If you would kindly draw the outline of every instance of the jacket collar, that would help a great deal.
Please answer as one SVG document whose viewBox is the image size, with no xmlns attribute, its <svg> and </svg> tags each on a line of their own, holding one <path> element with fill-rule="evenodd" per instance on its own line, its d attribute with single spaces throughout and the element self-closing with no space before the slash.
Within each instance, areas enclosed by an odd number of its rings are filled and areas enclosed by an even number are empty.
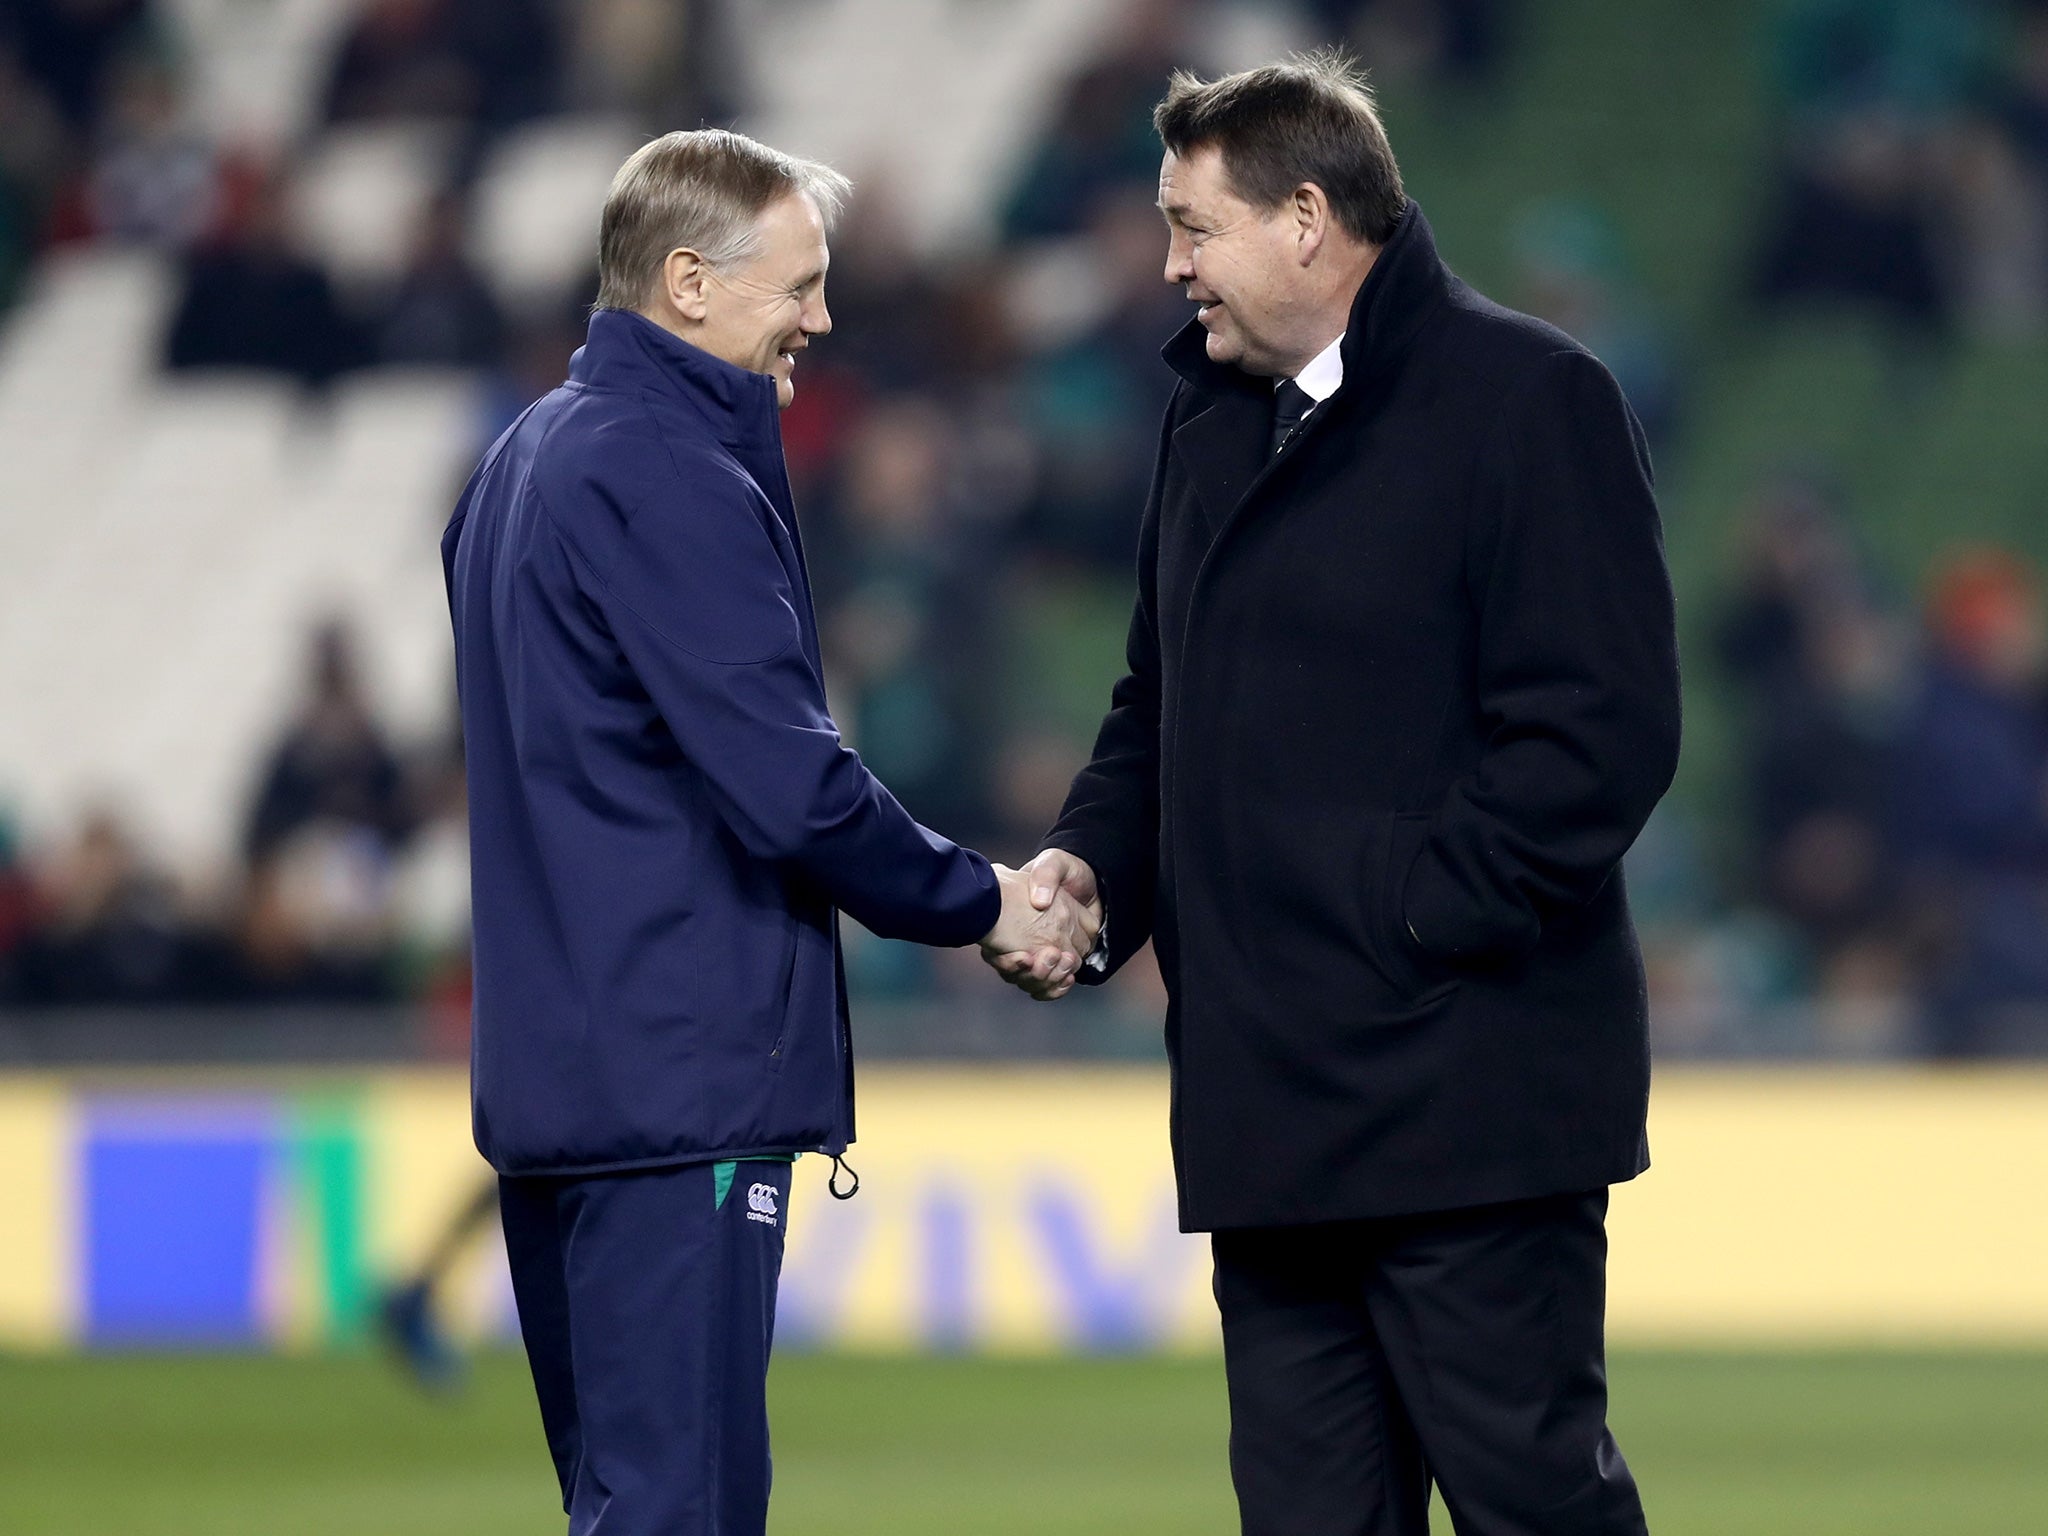
<svg viewBox="0 0 2048 1536">
<path fill-rule="evenodd" d="M 569 379 L 593 387 L 632 391 L 654 391 L 684 400 L 702 413 L 718 436 L 729 443 L 769 440 L 779 443 L 779 417 L 774 380 L 726 362 L 686 342 L 641 315 L 627 310 L 599 309 L 591 315 L 586 342 L 571 358 Z"/>
<path fill-rule="evenodd" d="M 1439 258 L 1427 221 L 1418 205 L 1410 198 L 1392 236 L 1380 252 L 1354 300 L 1340 350 L 1344 365 L 1345 392 L 1356 382 L 1381 372 L 1404 352 L 1428 318 L 1450 293 L 1451 277 Z M 1163 359 L 1188 383 L 1211 394 L 1229 389 L 1270 396 L 1272 381 L 1206 357 L 1206 331 L 1193 319 L 1162 348 Z"/>
</svg>

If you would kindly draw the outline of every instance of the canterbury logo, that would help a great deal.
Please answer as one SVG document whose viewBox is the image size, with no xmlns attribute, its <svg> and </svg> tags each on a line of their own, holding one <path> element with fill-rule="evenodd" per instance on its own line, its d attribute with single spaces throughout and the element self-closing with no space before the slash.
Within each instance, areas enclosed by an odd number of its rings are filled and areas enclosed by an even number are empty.
<svg viewBox="0 0 2048 1536">
<path fill-rule="evenodd" d="M 748 1190 L 747 1197 L 749 1219 L 772 1225 L 776 1225 L 778 1191 L 773 1185 L 762 1183 L 753 1183 Z"/>
</svg>

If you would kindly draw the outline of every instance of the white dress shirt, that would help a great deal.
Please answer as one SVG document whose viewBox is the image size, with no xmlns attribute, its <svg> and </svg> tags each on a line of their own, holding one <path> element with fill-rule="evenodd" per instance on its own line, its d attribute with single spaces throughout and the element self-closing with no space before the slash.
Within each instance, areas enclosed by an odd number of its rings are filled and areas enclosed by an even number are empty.
<svg viewBox="0 0 2048 1536">
<path fill-rule="evenodd" d="M 1304 419 L 1319 404 L 1335 393 L 1343 381 L 1343 364 L 1341 349 L 1343 338 L 1342 334 L 1306 364 L 1293 381 L 1313 402 L 1304 413 Z M 1280 381 L 1276 380 L 1276 391 Z"/>
</svg>

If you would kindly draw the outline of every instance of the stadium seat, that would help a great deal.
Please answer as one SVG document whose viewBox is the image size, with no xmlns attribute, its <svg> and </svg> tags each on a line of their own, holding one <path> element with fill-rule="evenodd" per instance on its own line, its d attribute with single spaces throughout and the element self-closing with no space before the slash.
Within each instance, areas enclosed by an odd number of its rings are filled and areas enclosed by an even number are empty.
<svg viewBox="0 0 2048 1536">
<path fill-rule="evenodd" d="M 349 125 L 334 129 L 322 138 L 294 182 L 294 209 L 310 249 L 318 250 L 333 276 L 345 286 L 360 289 L 395 279 L 404 264 L 422 214 L 446 175 L 453 130 L 412 122 Z"/>
<path fill-rule="evenodd" d="M 818 4 L 765 10 L 759 57 L 776 61 L 757 81 L 762 111 L 746 129 L 781 147 L 825 160 L 859 179 L 874 165 L 887 165 L 894 180 L 917 195 L 901 199 L 917 245 L 937 251 L 985 242 L 993 234 L 993 191 L 1036 134 L 1065 74 L 1123 23 L 1123 9 L 1093 0 L 1024 0 L 1000 6 L 962 6 L 946 0 L 906 0 L 889 29 L 876 28 L 871 9 L 856 0 L 822 0 Z"/>
<path fill-rule="evenodd" d="M 607 118 L 561 118 L 536 122 L 509 134 L 489 160 L 476 188 L 472 256 L 499 286 L 501 298 L 516 308 L 555 301 L 578 278 L 595 267 L 598 213 L 614 173 L 641 138 L 619 121 Z"/>
</svg>

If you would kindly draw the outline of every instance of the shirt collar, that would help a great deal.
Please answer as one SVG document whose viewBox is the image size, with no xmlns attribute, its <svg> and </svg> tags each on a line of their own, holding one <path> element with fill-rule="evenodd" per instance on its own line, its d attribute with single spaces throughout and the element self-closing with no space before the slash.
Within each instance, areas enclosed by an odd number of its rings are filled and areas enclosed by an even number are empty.
<svg viewBox="0 0 2048 1536">
<path fill-rule="evenodd" d="M 1344 338 L 1342 333 L 1312 359 L 1294 379 L 1295 384 L 1316 404 L 1320 404 L 1336 392 L 1343 382 L 1344 366 L 1341 349 Z"/>
</svg>

